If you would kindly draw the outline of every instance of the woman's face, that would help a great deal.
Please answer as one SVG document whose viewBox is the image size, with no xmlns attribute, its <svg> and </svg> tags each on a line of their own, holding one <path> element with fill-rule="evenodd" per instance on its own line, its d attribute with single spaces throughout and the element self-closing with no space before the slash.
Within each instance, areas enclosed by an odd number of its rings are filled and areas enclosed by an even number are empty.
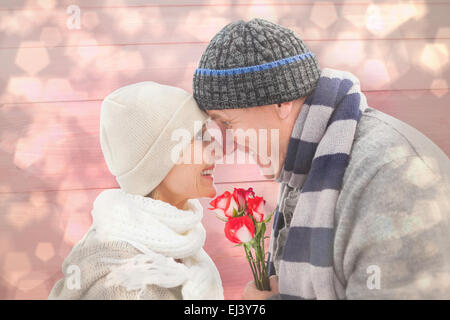
<svg viewBox="0 0 450 320">
<path fill-rule="evenodd" d="M 213 141 L 202 141 L 200 136 L 196 136 L 191 142 L 183 151 L 184 160 L 174 166 L 158 187 L 158 192 L 167 198 L 178 199 L 211 198 L 216 195 L 216 190 L 214 184 L 213 171 L 215 167 L 214 160 L 214 153 L 203 152 Z M 203 156 L 198 156 L 200 151 Z M 197 155 L 196 159 L 194 159 L 196 152 Z"/>
</svg>

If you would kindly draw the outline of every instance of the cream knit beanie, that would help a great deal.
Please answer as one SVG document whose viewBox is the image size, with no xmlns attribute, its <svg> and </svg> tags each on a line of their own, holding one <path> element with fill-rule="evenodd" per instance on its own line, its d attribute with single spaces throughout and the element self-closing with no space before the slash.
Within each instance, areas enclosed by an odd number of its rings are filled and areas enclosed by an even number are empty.
<svg viewBox="0 0 450 320">
<path fill-rule="evenodd" d="M 176 129 L 187 129 L 192 137 L 196 134 L 195 129 L 200 124 L 204 124 L 208 118 L 207 114 L 200 110 L 191 94 L 181 89 L 152 82 L 141 82 L 120 88 L 107 96 L 102 102 L 100 120 L 100 142 L 102 151 L 109 170 L 115 177 L 121 188 L 128 193 L 146 196 L 165 178 L 174 164 L 171 158 L 172 148 L 179 145 L 180 141 L 172 141 L 172 132 Z"/>
</svg>

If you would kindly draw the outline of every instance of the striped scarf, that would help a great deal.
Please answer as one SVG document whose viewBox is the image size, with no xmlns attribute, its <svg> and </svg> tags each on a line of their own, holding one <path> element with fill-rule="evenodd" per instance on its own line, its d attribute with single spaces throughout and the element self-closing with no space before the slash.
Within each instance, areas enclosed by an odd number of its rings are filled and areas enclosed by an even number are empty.
<svg viewBox="0 0 450 320">
<path fill-rule="evenodd" d="M 305 101 L 294 126 L 283 167 L 277 181 L 281 183 L 282 190 L 287 186 L 301 190 L 293 213 L 278 270 L 280 297 L 284 299 L 337 299 L 345 297 L 343 286 L 336 277 L 333 266 L 334 222 L 334 215 L 337 199 L 342 186 L 342 181 L 349 159 L 357 124 L 367 105 L 365 96 L 361 93 L 358 79 L 349 73 L 330 69 L 323 69 L 315 90 Z M 277 211 L 274 226 L 275 237 L 280 227 L 281 213 Z"/>
</svg>

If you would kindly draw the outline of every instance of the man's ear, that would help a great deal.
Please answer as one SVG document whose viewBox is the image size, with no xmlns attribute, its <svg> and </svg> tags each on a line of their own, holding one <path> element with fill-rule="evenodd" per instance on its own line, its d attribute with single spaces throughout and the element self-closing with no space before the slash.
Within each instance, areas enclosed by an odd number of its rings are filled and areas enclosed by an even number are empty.
<svg viewBox="0 0 450 320">
<path fill-rule="evenodd" d="M 287 118 L 290 114 L 292 110 L 293 106 L 293 102 L 291 101 L 287 102 L 285 102 L 277 105 L 275 106 L 275 110 L 279 117 L 279 118 L 283 120 Z"/>
</svg>

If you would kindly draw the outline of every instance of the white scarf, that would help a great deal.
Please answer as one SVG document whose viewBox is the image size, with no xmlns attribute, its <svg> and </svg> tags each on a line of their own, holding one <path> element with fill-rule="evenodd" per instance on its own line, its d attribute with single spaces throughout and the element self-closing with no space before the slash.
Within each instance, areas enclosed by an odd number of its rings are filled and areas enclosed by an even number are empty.
<svg viewBox="0 0 450 320">
<path fill-rule="evenodd" d="M 98 238 L 104 240 L 119 240 L 127 242 L 134 246 L 140 253 L 130 259 L 107 259 L 109 263 L 118 264 L 111 269 L 107 277 L 107 286 L 120 285 L 130 290 L 139 290 L 140 295 L 148 285 L 152 284 L 167 288 L 182 286 L 181 291 L 184 299 L 223 299 L 223 289 L 219 273 L 214 263 L 202 248 L 206 237 L 206 233 L 201 222 L 203 215 L 203 208 L 197 199 L 188 200 L 183 211 L 167 203 L 138 195 L 129 194 L 120 189 L 110 189 L 102 192 L 94 202 L 92 213 L 93 221 L 92 228 L 95 228 Z M 182 263 L 178 263 L 174 259 L 180 259 Z"/>
</svg>

